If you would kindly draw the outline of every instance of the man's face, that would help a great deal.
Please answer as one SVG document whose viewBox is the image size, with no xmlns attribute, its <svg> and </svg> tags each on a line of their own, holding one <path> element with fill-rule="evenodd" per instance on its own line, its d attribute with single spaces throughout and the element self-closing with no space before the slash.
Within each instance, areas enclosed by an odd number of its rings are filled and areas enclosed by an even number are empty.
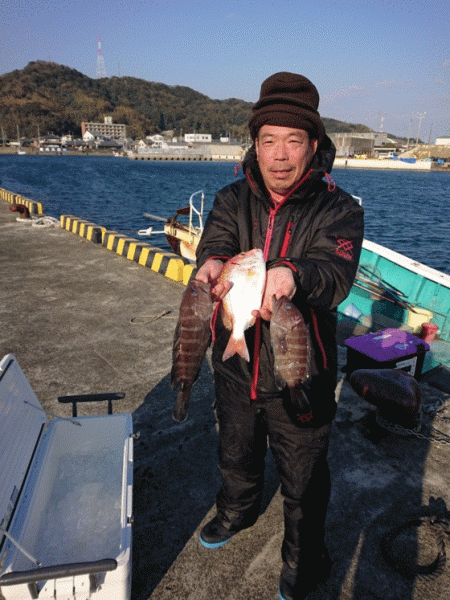
<svg viewBox="0 0 450 600">
<path fill-rule="evenodd" d="M 263 125 L 259 131 L 255 143 L 258 162 L 263 179 L 267 188 L 275 202 L 281 202 L 286 195 L 294 188 L 304 175 L 317 149 L 318 140 L 314 139 L 310 140 L 309 135 L 305 130 L 271 125 Z"/>
</svg>

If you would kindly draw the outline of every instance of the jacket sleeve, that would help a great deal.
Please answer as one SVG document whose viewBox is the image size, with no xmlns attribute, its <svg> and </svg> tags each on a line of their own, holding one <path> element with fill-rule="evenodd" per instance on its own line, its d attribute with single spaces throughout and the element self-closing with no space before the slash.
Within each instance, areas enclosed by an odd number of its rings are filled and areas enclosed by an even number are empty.
<svg viewBox="0 0 450 600">
<path fill-rule="evenodd" d="M 198 246 L 196 254 L 197 260 L 197 267 L 199 268 L 210 258 L 215 258 L 226 259 L 236 255 L 240 252 L 238 227 L 237 219 L 238 217 L 238 212 L 236 195 L 233 190 L 234 185 L 230 185 L 217 193 L 214 202 L 213 206 L 207 218 L 201 239 Z"/>
<path fill-rule="evenodd" d="M 298 289 L 297 294 L 299 301 L 304 301 L 313 307 L 324 309 L 332 309 L 338 306 L 348 295 L 356 275 L 362 244 L 364 231 L 363 210 L 351 196 L 339 190 L 338 199 L 314 218 L 310 228 L 311 233 L 309 241 L 304 245 L 294 245 L 290 256 L 285 258 L 295 269 L 295 277 Z M 282 261 L 274 261 L 278 264 Z"/>
</svg>

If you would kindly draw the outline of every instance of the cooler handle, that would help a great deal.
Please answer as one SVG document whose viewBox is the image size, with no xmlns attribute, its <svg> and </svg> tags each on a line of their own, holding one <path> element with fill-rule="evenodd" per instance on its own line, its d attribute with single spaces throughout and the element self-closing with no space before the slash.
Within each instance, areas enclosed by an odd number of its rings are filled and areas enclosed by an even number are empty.
<svg viewBox="0 0 450 600">
<path fill-rule="evenodd" d="M 26 571 L 18 571 L 5 574 L 0 577 L 0 586 L 34 583 L 38 581 L 43 581 L 80 575 L 89 574 L 96 574 L 117 569 L 117 561 L 114 559 L 103 559 L 97 561 L 66 564 L 43 567 Z"/>
<path fill-rule="evenodd" d="M 112 415 L 113 411 L 112 406 L 112 401 L 122 399 L 125 397 L 125 393 L 102 393 L 98 394 L 73 395 L 57 397 L 60 403 L 72 403 L 72 416 L 77 418 L 77 402 L 89 402 L 108 401 L 108 414 Z"/>
</svg>

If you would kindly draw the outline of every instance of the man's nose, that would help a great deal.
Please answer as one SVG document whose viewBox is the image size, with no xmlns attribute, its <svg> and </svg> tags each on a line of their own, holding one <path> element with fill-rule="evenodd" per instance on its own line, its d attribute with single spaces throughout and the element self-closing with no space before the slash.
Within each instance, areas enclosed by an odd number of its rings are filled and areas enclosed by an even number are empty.
<svg viewBox="0 0 450 600">
<path fill-rule="evenodd" d="M 288 157 L 287 149 L 285 144 L 280 142 L 280 143 L 276 144 L 275 148 L 275 152 L 274 155 L 276 159 L 281 160 L 286 160 Z"/>
</svg>

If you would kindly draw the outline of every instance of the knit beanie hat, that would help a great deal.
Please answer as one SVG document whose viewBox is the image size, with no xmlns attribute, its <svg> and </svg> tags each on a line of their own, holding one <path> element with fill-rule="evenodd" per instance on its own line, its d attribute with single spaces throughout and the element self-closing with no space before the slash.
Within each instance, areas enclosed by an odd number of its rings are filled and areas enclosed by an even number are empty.
<svg viewBox="0 0 450 600">
<path fill-rule="evenodd" d="M 319 94 L 313 83 L 303 76 L 287 72 L 279 72 L 266 79 L 261 85 L 260 98 L 253 108 L 253 115 L 249 122 L 250 134 L 254 141 L 260 128 L 265 124 L 274 125 L 306 130 L 312 139 L 317 139 L 321 142 L 325 134 L 323 123 L 317 110 L 319 103 Z"/>
</svg>

